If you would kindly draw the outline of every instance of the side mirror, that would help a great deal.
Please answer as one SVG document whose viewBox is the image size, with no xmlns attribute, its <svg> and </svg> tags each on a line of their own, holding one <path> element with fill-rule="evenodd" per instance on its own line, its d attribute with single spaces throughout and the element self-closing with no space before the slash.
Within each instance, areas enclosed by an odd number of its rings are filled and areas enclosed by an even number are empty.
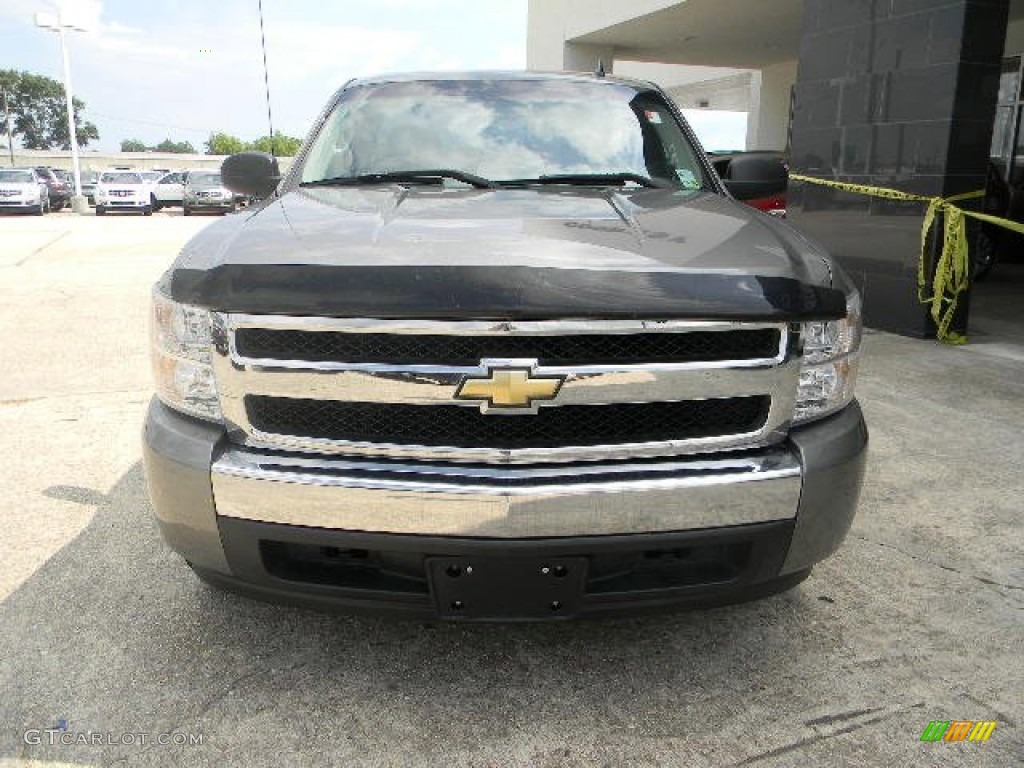
<svg viewBox="0 0 1024 768">
<path fill-rule="evenodd" d="M 762 181 L 723 179 L 724 184 L 735 199 L 745 201 L 781 194 L 786 191 L 787 185 L 786 181 L 770 180 L 763 180 Z"/>
<path fill-rule="evenodd" d="M 735 157 L 729 162 L 723 182 L 734 197 L 741 201 L 781 194 L 786 190 L 788 183 L 788 171 L 782 160 L 776 157 L 755 154 Z"/>
<path fill-rule="evenodd" d="M 223 184 L 233 192 L 252 197 L 265 198 L 273 192 L 280 181 L 281 177 L 277 159 L 270 154 L 259 152 L 245 152 L 232 155 L 225 159 L 221 167 L 221 176 Z"/>
</svg>

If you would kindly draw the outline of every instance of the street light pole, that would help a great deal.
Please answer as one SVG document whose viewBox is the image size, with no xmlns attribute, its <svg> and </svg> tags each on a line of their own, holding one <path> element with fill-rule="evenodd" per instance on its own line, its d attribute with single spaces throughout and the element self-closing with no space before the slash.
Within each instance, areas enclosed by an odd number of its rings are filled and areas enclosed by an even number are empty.
<svg viewBox="0 0 1024 768">
<path fill-rule="evenodd" d="M 8 93 L 6 87 L 3 91 L 4 105 L 4 109 L 6 117 L 6 126 L 10 159 L 11 166 L 14 167 L 13 138 L 13 134 L 11 116 L 8 98 Z"/>
<path fill-rule="evenodd" d="M 74 117 L 72 93 L 72 86 L 66 41 L 65 28 L 62 22 L 58 28 L 61 45 L 67 116 L 73 167 L 74 193 L 76 197 L 81 197 L 80 162 L 78 148 L 76 127 Z"/>
<path fill-rule="evenodd" d="M 71 202 L 73 210 L 77 213 L 85 213 L 89 212 L 88 203 L 81 193 L 80 162 L 74 114 L 71 77 L 65 30 L 69 29 L 84 32 L 83 28 L 70 23 L 66 23 L 60 14 L 37 13 L 35 21 L 37 26 L 55 31 L 59 34 L 61 46 L 66 107 L 73 170 L 74 188 L 74 195 Z"/>
</svg>

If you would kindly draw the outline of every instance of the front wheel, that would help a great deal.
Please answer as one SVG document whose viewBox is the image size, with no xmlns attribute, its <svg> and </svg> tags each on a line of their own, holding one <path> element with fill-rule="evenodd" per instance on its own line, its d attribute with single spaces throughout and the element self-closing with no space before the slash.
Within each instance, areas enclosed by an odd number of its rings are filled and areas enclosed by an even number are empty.
<svg viewBox="0 0 1024 768">
<path fill-rule="evenodd" d="M 106 210 L 102 205 L 97 205 L 95 209 L 95 216 L 103 216 L 106 214 Z"/>
<path fill-rule="evenodd" d="M 190 216 L 192 213 L 192 209 L 187 206 L 183 206 L 183 215 L 186 216 Z"/>
<path fill-rule="evenodd" d="M 153 212 L 153 210 L 151 206 L 147 206 L 142 209 L 143 216 L 151 216 Z"/>
<path fill-rule="evenodd" d="M 155 195 L 151 195 L 151 206 L 152 211 L 156 212 L 161 210 L 162 205 L 155 197 Z"/>
</svg>

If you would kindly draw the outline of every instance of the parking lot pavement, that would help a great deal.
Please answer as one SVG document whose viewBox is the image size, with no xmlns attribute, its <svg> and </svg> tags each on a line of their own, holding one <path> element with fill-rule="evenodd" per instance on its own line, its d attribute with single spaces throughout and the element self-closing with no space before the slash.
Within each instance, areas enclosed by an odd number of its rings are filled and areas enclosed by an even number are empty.
<svg viewBox="0 0 1024 768">
<path fill-rule="evenodd" d="M 760 602 L 691 613 L 631 620 L 542 625 L 453 625 L 330 616 L 252 601 L 206 589 L 162 543 L 151 514 L 139 460 L 139 429 L 149 387 L 145 317 L 150 285 L 185 239 L 210 221 L 173 214 L 146 218 L 0 217 L 0 320 L 5 364 L 0 386 L 0 427 L 9 445 L 0 484 L 6 514 L 0 544 L 0 765 L 153 766 L 407 765 L 1008 766 L 1024 755 L 1021 723 L 1024 579 L 1020 517 L 1024 486 L 1024 405 L 1021 361 L 876 333 L 868 333 L 858 392 L 871 428 L 870 464 L 859 516 L 843 548 L 793 591 Z M 986 743 L 921 743 L 920 736 L 931 720 L 995 720 L 998 724 Z M 174 740 L 202 740 L 202 744 L 158 744 L 162 733 Z"/>
</svg>

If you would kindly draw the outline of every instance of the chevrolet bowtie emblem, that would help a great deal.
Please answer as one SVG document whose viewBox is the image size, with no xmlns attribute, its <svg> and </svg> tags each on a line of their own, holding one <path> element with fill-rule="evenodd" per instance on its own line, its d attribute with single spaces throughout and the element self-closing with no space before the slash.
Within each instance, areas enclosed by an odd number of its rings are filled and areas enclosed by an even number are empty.
<svg viewBox="0 0 1024 768">
<path fill-rule="evenodd" d="M 534 376 L 531 367 L 497 366 L 487 365 L 488 375 L 484 377 L 467 377 L 463 379 L 455 394 L 455 398 L 465 400 L 481 401 L 481 411 L 485 413 L 498 411 L 537 412 L 536 401 L 554 399 L 558 393 L 564 380 L 564 376 Z"/>
</svg>

